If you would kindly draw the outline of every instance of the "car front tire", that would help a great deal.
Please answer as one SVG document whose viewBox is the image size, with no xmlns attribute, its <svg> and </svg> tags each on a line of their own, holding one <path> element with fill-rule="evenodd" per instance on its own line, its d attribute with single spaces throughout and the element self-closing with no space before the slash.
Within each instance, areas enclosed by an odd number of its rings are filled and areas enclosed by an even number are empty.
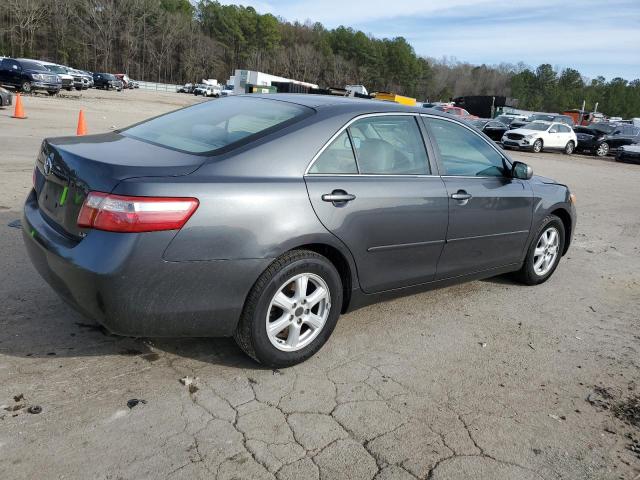
<svg viewBox="0 0 640 480">
<path fill-rule="evenodd" d="M 523 265 L 520 271 L 516 275 L 521 282 L 527 285 L 535 285 L 543 283 L 551 277 L 558 265 L 564 249 L 565 241 L 565 230 L 564 225 L 561 219 L 554 215 L 549 215 L 542 222 L 529 248 Z"/>
<path fill-rule="evenodd" d="M 32 86 L 30 82 L 26 81 L 22 83 L 20 89 L 23 93 L 30 93 L 32 90 Z"/>
<path fill-rule="evenodd" d="M 304 250 L 294 250 L 284 254 L 275 260 L 260 276 L 252 288 L 245 303 L 234 337 L 241 349 L 256 361 L 271 367 L 288 367 L 304 361 L 316 353 L 327 341 L 336 325 L 341 309 L 343 294 L 341 277 L 333 264 L 326 258 L 312 251 Z"/>
<path fill-rule="evenodd" d="M 532 148 L 534 153 L 540 153 L 543 149 L 543 143 L 541 139 L 537 139 L 533 144 Z"/>
</svg>

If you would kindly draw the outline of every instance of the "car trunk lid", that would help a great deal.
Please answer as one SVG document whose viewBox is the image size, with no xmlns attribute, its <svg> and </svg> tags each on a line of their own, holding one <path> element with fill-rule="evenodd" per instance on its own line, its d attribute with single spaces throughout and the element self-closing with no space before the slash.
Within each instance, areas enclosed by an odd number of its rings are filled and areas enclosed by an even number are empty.
<svg viewBox="0 0 640 480">
<path fill-rule="evenodd" d="M 68 137 L 48 139 L 44 141 L 37 159 L 34 175 L 34 186 L 37 195 L 39 208 L 45 219 L 50 225 L 61 233 L 79 240 L 84 236 L 85 232 L 77 226 L 77 218 L 85 198 L 90 191 L 111 192 L 121 180 L 138 177 L 160 177 L 188 175 L 194 171 L 205 161 L 205 157 L 178 152 L 114 133 L 79 137 Z"/>
</svg>

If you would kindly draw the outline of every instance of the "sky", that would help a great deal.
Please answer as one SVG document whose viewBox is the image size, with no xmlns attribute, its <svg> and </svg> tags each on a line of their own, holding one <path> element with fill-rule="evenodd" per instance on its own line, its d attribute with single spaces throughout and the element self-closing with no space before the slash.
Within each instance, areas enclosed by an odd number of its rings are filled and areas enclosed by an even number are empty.
<svg viewBox="0 0 640 480">
<path fill-rule="evenodd" d="M 377 0 L 358 1 L 344 0 L 258 0 L 254 1 L 221 1 L 253 7 L 260 13 L 270 13 L 290 21 L 319 21 L 329 28 L 345 25 L 380 38 L 401 36 L 407 39 L 419 55 L 437 58 L 447 57 L 474 64 L 524 63 L 534 67 L 542 63 L 549 63 L 560 70 L 569 67 L 577 69 L 585 76 L 591 78 L 601 75 L 608 79 L 622 77 L 629 80 L 640 78 L 640 0 Z"/>
</svg>

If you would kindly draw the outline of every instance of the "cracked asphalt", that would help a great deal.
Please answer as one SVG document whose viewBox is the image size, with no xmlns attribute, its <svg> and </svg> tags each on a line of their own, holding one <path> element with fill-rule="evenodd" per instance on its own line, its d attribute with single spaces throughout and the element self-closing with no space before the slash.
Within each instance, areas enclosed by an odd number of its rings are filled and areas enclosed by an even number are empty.
<svg viewBox="0 0 640 480">
<path fill-rule="evenodd" d="M 0 479 L 372 479 L 640 479 L 640 457 L 628 447 L 640 430 L 615 418 L 608 407 L 586 401 L 595 388 L 606 388 L 616 403 L 640 392 L 640 167 L 576 155 L 512 153 L 533 166 L 535 172 L 568 183 L 578 198 L 579 219 L 573 246 L 550 281 L 538 287 L 525 287 L 503 277 L 456 286 L 375 305 L 342 317 L 331 339 L 317 355 L 302 365 L 282 370 L 263 369 L 243 355 L 231 339 L 137 339 L 112 336 L 65 305 L 38 276 L 26 257 L 19 230 L 7 225 L 17 218 L 31 183 L 32 166 L 42 137 L 74 134 L 78 109 L 84 108 L 90 134 L 125 125 L 197 101 L 190 95 L 135 92 L 88 92 L 57 98 L 29 97 L 24 100 L 29 120 L 13 120 L 9 110 L 0 110 L 0 458 Z M 185 375 L 195 379 L 190 387 L 179 382 Z M 33 405 L 43 408 L 40 414 L 27 412 Z M 129 399 L 146 400 L 129 409 Z"/>
</svg>

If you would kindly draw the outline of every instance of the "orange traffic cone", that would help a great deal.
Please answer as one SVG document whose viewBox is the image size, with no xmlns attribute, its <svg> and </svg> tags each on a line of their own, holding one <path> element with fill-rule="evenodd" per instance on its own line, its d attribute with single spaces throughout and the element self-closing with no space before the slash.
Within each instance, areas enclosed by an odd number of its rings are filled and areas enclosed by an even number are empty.
<svg viewBox="0 0 640 480">
<path fill-rule="evenodd" d="M 21 96 L 18 92 L 16 95 L 16 100 L 13 118 L 22 119 L 26 119 L 27 117 L 24 111 Z"/>
<path fill-rule="evenodd" d="M 87 134 L 87 130 L 85 120 L 84 114 L 83 110 L 80 110 L 78 120 L 77 129 L 77 133 L 76 131 L 77 136 L 82 136 Z"/>
</svg>

